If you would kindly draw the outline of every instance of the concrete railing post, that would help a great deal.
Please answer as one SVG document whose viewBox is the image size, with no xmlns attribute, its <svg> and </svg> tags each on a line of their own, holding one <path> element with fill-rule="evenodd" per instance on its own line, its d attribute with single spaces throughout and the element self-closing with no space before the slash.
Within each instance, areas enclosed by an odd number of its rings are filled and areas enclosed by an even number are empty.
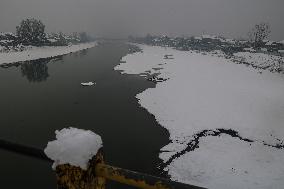
<svg viewBox="0 0 284 189">
<path fill-rule="evenodd" d="M 79 167 L 69 165 L 69 164 L 58 165 L 56 168 L 56 172 L 57 182 L 58 189 L 105 189 L 106 178 L 100 177 L 95 176 L 95 169 L 97 164 L 100 163 L 104 163 L 104 159 L 102 149 L 102 147 L 98 152 L 89 162 L 87 170 L 84 170 Z"/>
</svg>

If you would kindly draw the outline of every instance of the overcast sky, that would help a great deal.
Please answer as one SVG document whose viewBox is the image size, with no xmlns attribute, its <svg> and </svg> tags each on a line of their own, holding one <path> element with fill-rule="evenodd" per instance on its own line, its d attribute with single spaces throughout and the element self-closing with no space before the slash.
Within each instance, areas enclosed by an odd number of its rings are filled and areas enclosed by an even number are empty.
<svg viewBox="0 0 284 189">
<path fill-rule="evenodd" d="M 142 35 L 148 33 L 173 35 L 186 35 L 215 34 L 238 38 L 241 37 L 247 37 L 247 33 L 254 24 L 261 22 L 266 22 L 270 23 L 272 32 L 270 38 L 274 40 L 280 40 L 284 39 L 284 0 L 0 0 L 0 31 L 15 31 L 15 26 L 24 18 L 29 18 L 34 17 L 42 20 L 45 24 L 48 32 L 55 31 L 71 32 L 76 31 L 86 31 L 95 35 L 124 33 L 125 34 L 138 34 Z"/>
</svg>

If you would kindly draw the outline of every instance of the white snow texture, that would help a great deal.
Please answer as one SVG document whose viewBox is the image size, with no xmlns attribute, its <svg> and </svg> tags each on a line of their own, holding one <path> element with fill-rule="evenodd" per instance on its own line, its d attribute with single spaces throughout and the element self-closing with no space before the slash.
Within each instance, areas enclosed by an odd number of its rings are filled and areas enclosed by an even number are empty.
<svg viewBox="0 0 284 189">
<path fill-rule="evenodd" d="M 284 187 L 284 149 L 279 149 L 274 146 L 278 144 L 283 145 L 284 133 L 284 78 L 282 74 L 265 71 L 261 74 L 255 69 L 241 64 L 237 64 L 221 56 L 199 53 L 191 51 L 178 51 L 170 48 L 154 47 L 139 45 L 143 52 L 128 55 L 122 59 L 127 63 L 122 63 L 115 68 L 125 74 L 158 74 L 157 78 L 168 79 L 162 82 L 158 82 L 155 88 L 150 88 L 137 95 L 140 104 L 155 116 L 156 120 L 169 131 L 171 143 L 161 149 L 160 158 L 166 163 L 173 155 L 181 153 L 165 167 L 172 179 L 213 189 L 242 188 L 251 189 L 256 188 L 261 189 L 268 188 L 279 189 Z M 226 134 L 218 136 L 206 136 L 199 138 L 198 148 L 192 151 L 180 152 L 188 147 L 188 143 L 194 139 L 194 135 L 205 130 L 215 131 L 220 128 L 234 130 L 241 136 L 254 142 L 248 142 Z M 240 56 L 253 57 L 253 61 L 262 65 L 268 56 L 246 52 L 238 55 Z M 167 54 L 172 54 L 174 59 L 162 59 Z"/>
<path fill-rule="evenodd" d="M 64 46 L 52 46 L 36 47 L 32 46 L 23 51 L 8 52 L 4 52 L 0 53 L 0 64 L 5 64 L 25 61 L 34 60 L 42 58 L 49 58 L 67 54 L 86 49 L 94 47 L 96 44 L 96 42 L 92 42 L 88 43 L 83 43 L 74 45 Z"/>
<path fill-rule="evenodd" d="M 69 164 L 75 166 L 80 167 L 85 170 L 87 169 L 89 160 L 91 160 L 93 156 L 95 156 L 100 148 L 102 147 L 102 141 L 100 136 L 89 130 L 78 129 L 70 127 L 71 128 L 65 128 L 59 131 L 57 130 L 55 131 L 56 135 L 56 140 L 48 142 L 47 146 L 44 151 L 47 156 L 54 161 L 53 166 L 53 170 L 57 166 L 63 164 Z"/>
</svg>

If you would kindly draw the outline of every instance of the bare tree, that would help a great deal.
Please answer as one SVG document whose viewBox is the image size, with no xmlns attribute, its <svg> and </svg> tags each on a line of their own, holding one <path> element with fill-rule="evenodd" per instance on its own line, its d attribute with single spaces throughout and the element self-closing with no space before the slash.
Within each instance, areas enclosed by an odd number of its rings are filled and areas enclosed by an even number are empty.
<svg viewBox="0 0 284 189">
<path fill-rule="evenodd" d="M 270 25 L 267 23 L 261 22 L 263 23 L 256 24 L 249 33 L 249 37 L 250 41 L 254 44 L 255 47 L 259 47 L 263 41 L 263 40 L 267 38 L 271 31 L 270 29 Z"/>
</svg>

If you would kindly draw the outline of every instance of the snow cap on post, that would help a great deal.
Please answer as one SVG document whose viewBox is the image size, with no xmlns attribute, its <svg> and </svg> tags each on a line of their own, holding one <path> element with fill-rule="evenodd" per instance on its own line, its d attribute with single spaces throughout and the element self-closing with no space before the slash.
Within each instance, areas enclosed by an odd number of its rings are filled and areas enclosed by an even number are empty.
<svg viewBox="0 0 284 189">
<path fill-rule="evenodd" d="M 61 130 L 56 130 L 55 132 L 56 136 L 56 140 L 48 142 L 47 146 L 44 151 L 47 156 L 54 161 L 53 166 L 54 170 L 58 165 L 69 164 L 73 166 L 79 167 L 83 169 L 83 170 L 87 170 L 89 161 L 94 157 L 102 146 L 102 141 L 100 136 L 89 130 L 77 129 L 78 128 L 68 127 L 70 128 L 65 128 Z"/>
</svg>

